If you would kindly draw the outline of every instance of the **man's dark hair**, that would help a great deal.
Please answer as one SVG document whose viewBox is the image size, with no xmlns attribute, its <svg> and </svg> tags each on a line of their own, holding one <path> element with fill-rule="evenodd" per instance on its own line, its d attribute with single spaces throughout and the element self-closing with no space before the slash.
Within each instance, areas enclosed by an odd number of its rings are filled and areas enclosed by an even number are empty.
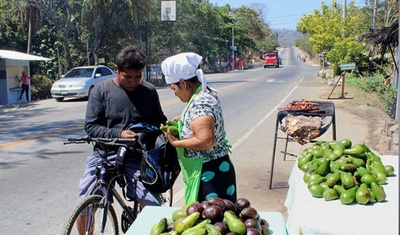
<svg viewBox="0 0 400 235">
<path fill-rule="evenodd" d="M 117 65 L 118 70 L 122 71 L 129 70 L 143 70 L 146 64 L 146 58 L 144 54 L 140 51 L 138 50 L 136 46 L 132 45 L 130 45 L 121 50 L 117 55 L 115 61 L 116 67 Z"/>
</svg>

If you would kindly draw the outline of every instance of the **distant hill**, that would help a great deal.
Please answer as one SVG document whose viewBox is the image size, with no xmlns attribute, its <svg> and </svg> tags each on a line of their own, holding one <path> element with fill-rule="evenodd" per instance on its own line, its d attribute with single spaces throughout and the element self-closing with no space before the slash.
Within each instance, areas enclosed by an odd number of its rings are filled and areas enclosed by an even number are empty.
<svg viewBox="0 0 400 235">
<path fill-rule="evenodd" d="M 291 30 L 283 28 L 281 29 L 272 29 L 272 32 L 278 34 L 278 42 L 279 42 L 281 46 L 290 46 L 294 45 L 295 41 L 300 38 L 302 37 L 302 35 L 301 33 L 296 31 L 297 30 Z"/>
</svg>

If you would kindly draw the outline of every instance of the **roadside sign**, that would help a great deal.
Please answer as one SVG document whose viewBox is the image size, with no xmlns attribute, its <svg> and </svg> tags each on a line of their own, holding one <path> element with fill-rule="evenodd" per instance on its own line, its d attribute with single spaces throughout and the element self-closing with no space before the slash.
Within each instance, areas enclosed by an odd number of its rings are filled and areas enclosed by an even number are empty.
<svg viewBox="0 0 400 235">
<path fill-rule="evenodd" d="M 343 71 L 348 71 L 353 70 L 357 67 L 356 66 L 355 62 L 351 62 L 349 63 L 345 63 L 340 65 L 340 70 Z"/>
<path fill-rule="evenodd" d="M 230 49 L 236 51 L 237 50 L 237 46 L 230 46 Z"/>
<path fill-rule="evenodd" d="M 176 21 L 176 1 L 161 1 L 161 21 Z"/>
</svg>

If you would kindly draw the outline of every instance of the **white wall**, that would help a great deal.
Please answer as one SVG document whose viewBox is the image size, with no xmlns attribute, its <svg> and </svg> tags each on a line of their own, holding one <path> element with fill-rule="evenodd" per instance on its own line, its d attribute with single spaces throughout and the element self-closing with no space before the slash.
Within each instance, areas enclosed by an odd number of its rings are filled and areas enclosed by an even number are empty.
<svg viewBox="0 0 400 235">
<path fill-rule="evenodd" d="M 25 93 L 22 98 L 22 101 L 18 101 L 21 90 L 20 84 L 17 79 L 21 77 L 22 71 L 26 71 L 30 77 L 29 70 L 29 61 L 14 60 L 8 59 L 2 59 L 0 63 L 0 70 L 6 70 L 6 79 L 0 79 L 0 104 L 11 104 L 19 102 L 26 102 Z M 31 96 L 30 87 L 29 92 L 29 100 L 31 100 Z"/>
</svg>

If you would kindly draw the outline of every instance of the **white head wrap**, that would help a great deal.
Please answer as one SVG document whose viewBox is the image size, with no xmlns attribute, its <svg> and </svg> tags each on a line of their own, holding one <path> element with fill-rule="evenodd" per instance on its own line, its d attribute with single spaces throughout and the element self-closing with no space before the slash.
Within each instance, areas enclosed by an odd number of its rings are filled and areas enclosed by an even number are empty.
<svg viewBox="0 0 400 235">
<path fill-rule="evenodd" d="M 197 76 L 198 80 L 202 83 L 202 89 L 204 92 L 207 88 L 206 81 L 202 69 L 198 69 L 202 58 L 201 56 L 195 53 L 191 52 L 182 53 L 169 57 L 162 62 L 161 67 L 162 71 L 165 76 L 166 83 L 171 84 L 176 83 L 180 81 L 180 79 L 186 80 L 191 78 Z"/>
</svg>

